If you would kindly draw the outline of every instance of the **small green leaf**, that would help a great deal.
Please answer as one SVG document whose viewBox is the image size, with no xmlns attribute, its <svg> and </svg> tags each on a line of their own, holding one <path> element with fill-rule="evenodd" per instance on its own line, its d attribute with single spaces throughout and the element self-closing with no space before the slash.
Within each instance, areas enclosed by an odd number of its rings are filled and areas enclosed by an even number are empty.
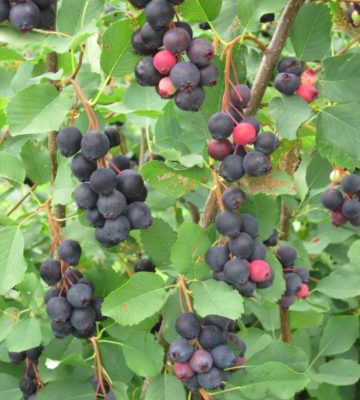
<svg viewBox="0 0 360 400">
<path fill-rule="evenodd" d="M 22 184 L 25 178 L 25 168 L 23 162 L 18 158 L 9 153 L 0 150 L 0 177 L 8 179 Z"/>
<path fill-rule="evenodd" d="M 184 388 L 180 381 L 174 376 L 169 374 L 161 375 L 156 377 L 151 381 L 149 386 L 147 390 L 145 400 L 185 400 L 186 396 Z"/>
<path fill-rule="evenodd" d="M 49 383 L 43 388 L 39 391 L 36 397 L 36 400 L 46 400 L 50 399 L 55 400 L 93 400 L 94 396 L 94 390 L 90 383 L 75 380 L 73 381 L 70 380 L 66 381 L 58 381 Z"/>
<path fill-rule="evenodd" d="M 46 183 L 50 181 L 51 173 L 51 165 L 49 153 L 47 149 L 43 144 L 36 140 L 29 140 L 23 145 L 21 152 L 21 156 L 25 165 L 28 177 L 34 182 L 40 185 Z"/>
<path fill-rule="evenodd" d="M 321 365 L 319 369 L 319 373 L 314 376 L 315 380 L 318 382 L 323 382 L 338 386 L 346 386 L 354 384 L 359 381 L 360 375 L 360 364 L 353 360 L 347 359 L 335 359 Z"/>
<path fill-rule="evenodd" d="M 38 319 L 34 318 L 24 318 L 17 323 L 14 327 L 11 332 L 8 336 L 6 340 L 6 344 L 9 351 L 15 352 L 19 352 L 27 350 L 40 345 L 42 337 L 40 329 L 40 324 Z M 28 332 L 28 334 L 24 336 L 24 332 Z"/>
<path fill-rule="evenodd" d="M 215 19 L 219 15 L 222 5 L 222 0 L 194 0 L 183 2 L 179 7 L 179 11 L 183 17 L 185 19 L 192 22 L 198 22 L 211 21 Z"/>
<path fill-rule="evenodd" d="M 19 382 L 18 378 L 2 373 L 0 375 L 0 398 L 4 399 L 19 400 L 23 399 L 23 397 L 22 393 L 19 388 Z"/>
</svg>

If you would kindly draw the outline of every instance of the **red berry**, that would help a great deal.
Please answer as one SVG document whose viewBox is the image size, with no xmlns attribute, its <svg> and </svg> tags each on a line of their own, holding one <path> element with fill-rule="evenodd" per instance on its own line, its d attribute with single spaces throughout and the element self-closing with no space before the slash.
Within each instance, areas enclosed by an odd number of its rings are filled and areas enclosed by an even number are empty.
<svg viewBox="0 0 360 400">
<path fill-rule="evenodd" d="M 174 363 L 174 371 L 176 376 L 182 381 L 189 379 L 195 375 L 195 373 L 192 369 L 189 362 L 186 363 Z"/>
<path fill-rule="evenodd" d="M 163 75 L 168 75 L 173 67 L 177 64 L 177 59 L 175 55 L 168 50 L 160 50 L 154 57 L 154 66 L 158 72 Z"/>
<path fill-rule="evenodd" d="M 167 99 L 171 97 L 175 94 L 177 90 L 172 83 L 170 77 L 165 77 L 160 80 L 157 90 L 162 99 Z"/>
<path fill-rule="evenodd" d="M 261 282 L 270 279 L 271 275 L 271 271 L 270 267 L 268 263 L 262 260 L 255 260 L 250 263 L 249 267 L 250 273 L 250 279 L 255 282 Z"/>
<path fill-rule="evenodd" d="M 318 80 L 318 76 L 316 71 L 310 68 L 304 71 L 301 76 L 301 82 L 305 84 L 305 83 L 308 84 L 315 85 Z"/>
<path fill-rule="evenodd" d="M 306 298 L 309 296 L 309 288 L 307 284 L 303 283 L 301 286 L 300 290 L 296 293 L 296 296 L 299 298 L 305 299 Z"/>
<path fill-rule="evenodd" d="M 235 127 L 233 131 L 233 138 L 235 143 L 239 145 L 253 144 L 256 140 L 256 130 L 252 124 L 248 123 L 240 123 L 235 126 Z"/>
<path fill-rule="evenodd" d="M 298 88 L 296 92 L 299 96 L 303 98 L 306 102 L 310 104 L 311 103 L 316 99 L 317 99 L 319 93 L 314 85 L 307 83 L 302 83 Z"/>
<path fill-rule="evenodd" d="M 216 160 L 222 161 L 224 158 L 232 153 L 233 149 L 232 145 L 230 141 L 226 139 L 220 141 L 213 139 L 208 144 L 208 152 L 209 156 Z"/>
</svg>

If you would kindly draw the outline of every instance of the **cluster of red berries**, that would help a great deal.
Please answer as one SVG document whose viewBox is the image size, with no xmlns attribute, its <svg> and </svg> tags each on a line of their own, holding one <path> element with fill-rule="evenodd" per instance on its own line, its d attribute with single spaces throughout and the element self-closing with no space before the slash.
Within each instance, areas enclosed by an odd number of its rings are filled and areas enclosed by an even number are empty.
<svg viewBox="0 0 360 400">
<path fill-rule="evenodd" d="M 193 38 L 193 31 L 189 24 L 182 22 L 173 22 L 175 14 L 174 5 L 181 4 L 184 0 L 151 0 L 144 1 L 132 0 L 130 1 L 136 8 L 145 8 L 146 23 L 133 34 L 132 41 L 133 48 L 137 54 L 146 56 L 136 64 L 135 73 L 138 84 L 145 86 L 154 86 L 161 97 L 165 99 L 173 98 L 176 105 L 181 109 L 187 111 L 198 111 L 205 100 L 204 86 L 214 86 L 217 81 L 218 71 L 212 60 L 215 54 L 213 44 L 204 38 Z M 183 59 L 186 54 L 188 60 Z"/>
<path fill-rule="evenodd" d="M 274 276 L 274 272 L 270 265 L 266 262 L 267 250 L 265 245 L 261 241 L 257 239 L 258 233 L 258 223 L 255 217 L 248 214 L 239 214 L 238 211 L 240 206 L 244 204 L 245 200 L 245 193 L 238 187 L 233 187 L 223 191 L 222 200 L 225 210 L 218 215 L 215 220 L 215 225 L 218 232 L 227 238 L 224 244 L 219 244 L 209 249 L 204 258 L 213 271 L 213 278 L 217 280 L 224 281 L 234 287 L 242 296 L 247 297 L 253 296 L 256 289 L 265 289 L 269 287 L 273 284 Z"/>
<path fill-rule="evenodd" d="M 360 226 L 360 178 L 354 174 L 345 174 L 345 176 L 336 169 L 330 176 L 334 186 L 337 185 L 338 189 L 334 188 L 330 188 L 323 193 L 321 200 L 323 206 L 330 210 L 333 225 L 338 226 L 344 225 L 348 222 L 357 227 Z"/>
<path fill-rule="evenodd" d="M 318 92 L 315 86 L 318 79 L 316 71 L 309 69 L 303 72 L 303 67 L 301 62 L 295 58 L 291 57 L 278 62 L 278 74 L 276 75 L 274 83 L 277 90 L 281 93 L 288 96 L 296 94 L 305 100 L 309 104 L 318 98 Z"/>
<path fill-rule="evenodd" d="M 212 390 L 222 386 L 224 381 L 227 381 L 230 377 L 232 372 L 236 372 L 242 366 L 247 362 L 244 358 L 246 348 L 246 344 L 233 333 L 235 329 L 235 322 L 227 318 L 214 315 L 208 315 L 202 321 L 195 313 L 189 312 L 185 312 L 176 319 L 176 330 L 179 336 L 169 347 L 169 358 L 174 363 L 173 367 L 176 375 L 186 386 L 192 392 L 197 392 L 201 389 Z M 237 349 L 235 352 L 229 345 L 231 341 Z"/>
</svg>

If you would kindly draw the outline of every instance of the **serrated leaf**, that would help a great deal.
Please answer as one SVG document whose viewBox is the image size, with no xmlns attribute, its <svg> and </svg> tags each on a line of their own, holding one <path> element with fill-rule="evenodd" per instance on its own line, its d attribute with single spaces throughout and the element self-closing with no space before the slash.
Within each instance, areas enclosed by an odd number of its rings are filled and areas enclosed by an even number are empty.
<svg viewBox="0 0 360 400">
<path fill-rule="evenodd" d="M 50 382 L 43 388 L 38 393 L 35 400 L 47 400 L 51 398 L 53 400 L 62 400 L 66 398 L 68 400 L 93 400 L 94 396 L 94 390 L 90 383 L 75 380 L 73 381 L 70 380 L 66 381 L 62 381 Z"/>
<path fill-rule="evenodd" d="M 29 140 L 23 145 L 21 152 L 21 156 L 26 168 L 27 176 L 35 183 L 40 185 L 49 182 L 51 177 L 51 163 L 49 153 L 47 149 L 43 144 L 36 140 Z"/>
<path fill-rule="evenodd" d="M 121 325 L 134 325 L 153 315 L 160 310 L 166 299 L 166 293 L 163 280 L 159 276 L 152 273 L 143 272 L 135 274 L 122 286 L 105 298 L 102 309 L 104 315 L 112 318 Z"/>
<path fill-rule="evenodd" d="M 184 388 L 180 381 L 174 376 L 169 374 L 164 374 L 156 377 L 151 381 L 149 386 L 146 392 L 145 400 L 185 400 L 186 396 Z"/>
<path fill-rule="evenodd" d="M 193 22 L 213 21 L 219 14 L 222 6 L 222 0 L 194 0 L 190 1 L 186 1 L 181 4 L 178 9 L 184 19 Z"/>
<path fill-rule="evenodd" d="M 0 177 L 8 179 L 14 181 L 18 183 L 23 183 L 25 176 L 25 168 L 23 162 L 18 158 L 9 153 L 0 150 Z"/>
<path fill-rule="evenodd" d="M 321 365 L 318 372 L 314 377 L 317 382 L 323 382 L 338 386 L 346 386 L 354 384 L 359 380 L 360 376 L 360 364 L 353 360 L 347 359 L 335 359 Z"/>
<path fill-rule="evenodd" d="M 41 333 L 39 320 L 35 318 L 24 318 L 17 323 L 13 328 L 11 332 L 8 336 L 6 340 L 6 345 L 9 351 L 15 352 L 19 352 L 27 350 L 40 345 L 42 337 Z M 30 333 L 24 336 L 24 332 L 28 332 Z"/>
<path fill-rule="evenodd" d="M 312 157 L 312 158 L 307 168 L 306 173 L 306 182 L 309 189 L 319 189 L 324 187 L 328 184 L 329 180 L 329 176 L 333 169 L 330 163 L 328 162 L 317 153 Z"/>
</svg>

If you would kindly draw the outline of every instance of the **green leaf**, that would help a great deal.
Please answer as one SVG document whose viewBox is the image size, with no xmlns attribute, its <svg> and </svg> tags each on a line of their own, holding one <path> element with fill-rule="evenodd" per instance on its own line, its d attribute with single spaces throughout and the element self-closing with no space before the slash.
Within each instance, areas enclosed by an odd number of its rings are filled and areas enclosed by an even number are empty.
<svg viewBox="0 0 360 400">
<path fill-rule="evenodd" d="M 359 321 L 357 316 L 331 316 L 327 322 L 322 334 L 320 341 L 320 350 L 322 355 L 327 356 L 344 353 L 350 349 L 358 338 L 359 326 Z"/>
<path fill-rule="evenodd" d="M 0 398 L 4 399 L 19 400 L 23 399 L 23 397 L 22 393 L 19 388 L 19 382 L 18 378 L 2 373 L 0 375 Z"/>
<path fill-rule="evenodd" d="M 311 61 L 321 59 L 330 50 L 331 38 L 331 28 L 332 24 L 330 10 L 331 9 L 324 4 L 306 4 L 302 6 L 293 24 L 291 32 L 291 40 L 297 57 L 303 61 Z"/>
<path fill-rule="evenodd" d="M 24 238 L 22 232 L 15 227 L 7 227 L 0 230 L 0 294 L 4 295 L 12 288 L 23 279 L 27 266 L 23 255 L 24 249 Z"/>
<path fill-rule="evenodd" d="M 193 293 L 194 303 L 194 307 L 196 311 L 201 317 L 205 317 L 207 315 L 220 315 L 232 319 L 238 319 L 244 311 L 243 306 L 243 298 L 237 291 L 224 282 L 219 282 L 212 279 L 207 281 L 196 282 L 190 285 L 190 289 Z"/>
<path fill-rule="evenodd" d="M 174 376 L 169 374 L 160 375 L 151 380 L 150 384 L 147 390 L 145 400 L 186 400 L 186 396 L 184 388 L 180 381 Z"/>
<path fill-rule="evenodd" d="M 257 294 L 261 299 L 262 301 L 266 301 L 277 302 L 285 291 L 285 281 L 283 278 L 283 267 L 275 256 L 271 251 L 268 251 L 267 256 L 267 261 L 274 271 L 275 277 L 273 285 L 266 289 L 258 289 Z"/>
<path fill-rule="evenodd" d="M 180 274 L 184 275 L 189 279 L 202 279 L 209 276 L 210 269 L 204 260 L 205 253 L 211 246 L 211 244 L 203 229 L 199 226 L 193 223 L 184 223 L 179 229 L 177 241 L 173 246 L 171 250 L 171 262 L 174 267 Z"/>
<path fill-rule="evenodd" d="M 219 15 L 222 5 L 222 0 L 194 0 L 190 1 L 186 1 L 181 4 L 178 9 L 184 19 L 193 22 L 198 22 L 211 21 L 215 19 Z"/>
<path fill-rule="evenodd" d="M 28 87 L 23 90 L 18 92 L 11 98 L 7 109 L 11 135 L 13 136 L 20 135 L 46 133 L 50 131 L 58 130 L 64 121 L 68 111 L 71 107 L 72 103 L 72 96 L 66 93 L 59 94 L 54 86 L 45 84 L 36 84 Z"/>
<path fill-rule="evenodd" d="M 90 383 L 75 380 L 73 381 L 69 380 L 67 381 L 60 381 L 52 382 L 48 384 L 37 393 L 36 400 L 47 400 L 51 398 L 53 400 L 93 400 L 94 396 L 94 390 Z"/>
<path fill-rule="evenodd" d="M 311 117 L 311 108 L 300 96 L 283 96 L 281 97 L 276 97 L 271 100 L 269 107 L 269 112 L 276 122 L 276 127 L 282 138 L 290 140 L 295 140 L 297 136 L 297 132 L 301 124 Z"/>
<path fill-rule="evenodd" d="M 49 182 L 51 177 L 51 163 L 49 153 L 46 147 L 40 142 L 36 140 L 29 140 L 23 145 L 21 152 L 21 156 L 26 168 L 27 176 L 35 183 L 40 185 Z"/>
<path fill-rule="evenodd" d="M 164 355 L 164 350 L 162 346 L 156 342 L 154 336 L 147 332 L 141 332 L 139 331 L 134 333 L 127 338 L 126 342 L 122 344 L 124 356 L 128 367 L 138 375 L 144 377 L 158 375 L 162 370 Z"/>
<path fill-rule="evenodd" d="M 11 332 L 8 336 L 6 340 L 6 344 L 9 351 L 15 352 L 19 352 L 27 350 L 37 346 L 41 344 L 42 334 L 41 336 L 40 325 L 39 320 L 35 318 L 24 318 L 17 323 L 14 327 Z M 28 334 L 24 335 L 24 332 L 28 332 Z"/>
<path fill-rule="evenodd" d="M 267 362 L 259 366 L 248 370 L 246 374 L 235 374 L 234 376 L 226 386 L 226 389 L 231 390 L 232 394 L 227 396 L 227 400 L 236 400 L 238 393 L 243 394 L 247 398 L 253 400 L 261 400 L 267 398 L 271 395 L 281 400 L 287 400 L 303 389 L 310 381 L 309 377 L 302 373 L 295 372 L 284 364 L 279 362 Z"/>
<path fill-rule="evenodd" d="M 171 247 L 175 243 L 176 239 L 176 234 L 172 229 L 166 222 L 161 219 L 157 218 L 153 218 L 152 226 L 147 229 L 141 231 L 141 236 L 142 242 L 146 251 L 148 255 L 155 263 L 158 268 L 168 268 L 170 264 Z"/>
<path fill-rule="evenodd" d="M 311 310 L 307 311 L 291 311 L 290 314 L 290 320 L 291 328 L 294 329 L 306 329 L 315 327 L 321 325 L 323 321 L 324 317 L 322 314 L 317 311 Z"/>
<path fill-rule="evenodd" d="M 355 95 L 360 89 L 360 72 L 358 66 L 360 62 L 360 54 L 356 53 L 350 53 L 325 59 L 323 63 L 324 70 L 319 83 L 320 94 L 330 101 L 359 102 L 359 98 Z"/>
<path fill-rule="evenodd" d="M 23 183 L 25 176 L 25 168 L 23 162 L 18 158 L 9 153 L 0 150 L 0 177 L 8 179 L 14 181 L 18 183 Z"/>
<path fill-rule="evenodd" d="M 127 19 L 125 20 L 121 20 L 113 24 L 106 30 L 102 39 L 102 50 L 100 63 L 103 71 L 110 76 L 121 77 L 133 72 L 135 65 L 140 58 L 134 52 L 132 48 L 131 41 L 134 26 L 138 22 L 134 19 Z"/>
<path fill-rule="evenodd" d="M 325 108 L 319 115 L 317 121 L 317 144 L 321 155 L 332 163 L 339 165 L 345 168 L 352 168 L 356 165 L 360 166 L 360 158 L 357 149 L 360 144 L 360 133 L 358 128 L 360 123 L 360 117 L 358 113 L 358 104 L 341 104 Z"/>
<path fill-rule="evenodd" d="M 333 169 L 330 163 L 329 163 L 317 153 L 312 157 L 312 158 L 307 168 L 306 173 L 306 182 L 309 189 L 318 189 L 323 188 L 328 185 L 329 181 L 329 176 Z"/>
<path fill-rule="evenodd" d="M 356 240 L 351 246 L 349 249 L 348 254 L 347 254 L 351 264 L 355 266 L 360 264 L 360 240 Z"/>
<path fill-rule="evenodd" d="M 152 273 L 142 272 L 134 275 L 122 286 L 107 296 L 104 302 L 102 310 L 104 315 L 112 318 L 118 323 L 122 325 L 134 325 L 139 323 L 145 319 L 151 316 L 160 310 L 166 298 L 166 293 L 163 280 L 159 276 Z"/>
<path fill-rule="evenodd" d="M 345 386 L 355 384 L 359 380 L 360 376 L 360 364 L 353 360 L 345 359 L 336 359 L 321 365 L 319 369 L 319 373 L 314 376 L 315 380 L 319 382 L 323 382 L 338 386 Z"/>
</svg>

